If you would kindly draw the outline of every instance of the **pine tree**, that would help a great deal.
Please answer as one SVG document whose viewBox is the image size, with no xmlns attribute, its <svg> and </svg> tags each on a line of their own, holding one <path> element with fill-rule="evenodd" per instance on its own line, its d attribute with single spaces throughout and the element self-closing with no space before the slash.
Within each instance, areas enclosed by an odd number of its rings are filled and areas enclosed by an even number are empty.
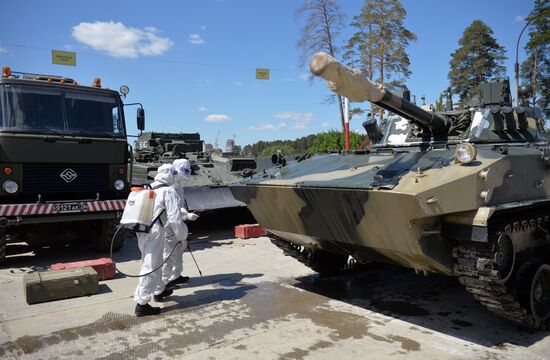
<svg viewBox="0 0 550 360">
<path fill-rule="evenodd" d="M 460 47 L 451 54 L 450 69 L 448 76 L 452 89 L 455 94 L 459 94 L 461 102 L 465 103 L 474 95 L 476 95 L 478 90 L 477 85 L 492 78 L 504 76 L 505 72 L 505 68 L 502 64 L 506 58 L 505 53 L 505 49 L 499 45 L 493 35 L 492 29 L 480 20 L 476 20 L 464 30 L 463 35 L 459 42 Z"/>
<path fill-rule="evenodd" d="M 525 47 L 527 58 L 521 65 L 521 77 L 522 85 L 530 86 L 532 91 L 532 105 L 540 107 L 544 114 L 550 118 L 550 0 L 535 0 L 534 8 L 529 15 L 528 20 L 533 19 L 529 29 L 529 39 Z"/>
<path fill-rule="evenodd" d="M 406 11 L 398 0 L 366 0 L 359 15 L 354 17 L 351 26 L 358 30 L 348 41 L 344 58 L 350 66 L 363 72 L 369 80 L 373 80 L 391 89 L 402 87 L 405 81 L 411 74 L 409 67 L 410 63 L 409 58 L 405 50 L 411 41 L 416 40 L 416 35 L 405 28 L 403 23 L 406 15 Z M 374 113 L 374 107 L 371 103 L 371 113 Z M 379 116 L 382 117 L 382 111 Z"/>
<path fill-rule="evenodd" d="M 296 17 L 307 14 L 306 24 L 301 31 L 301 36 L 297 44 L 298 48 L 302 50 L 300 61 L 301 66 L 305 65 L 309 59 L 314 53 L 322 51 L 326 52 L 334 57 L 337 52 L 336 41 L 344 24 L 344 16 L 335 0 L 305 0 L 305 3 L 296 12 Z M 344 115 L 342 99 L 340 95 L 336 96 L 338 102 L 342 129 L 344 130 Z"/>
<path fill-rule="evenodd" d="M 440 112 L 445 111 L 444 99 L 443 98 L 443 93 L 441 93 L 439 97 L 435 102 L 434 107 L 435 111 L 436 111 Z"/>
</svg>

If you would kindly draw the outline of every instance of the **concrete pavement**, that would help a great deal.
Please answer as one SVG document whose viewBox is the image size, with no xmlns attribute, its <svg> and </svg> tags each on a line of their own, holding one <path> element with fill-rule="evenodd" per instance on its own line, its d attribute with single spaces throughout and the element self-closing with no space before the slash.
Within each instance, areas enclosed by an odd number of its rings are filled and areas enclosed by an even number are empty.
<svg viewBox="0 0 550 360">
<path fill-rule="evenodd" d="M 100 293 L 96 295 L 27 306 L 24 298 L 22 278 L 26 272 L 45 268 L 48 264 L 103 256 L 84 246 L 69 247 L 33 255 L 22 246 L 9 250 L 20 254 L 10 256 L 0 270 L 0 357 L 7 359 L 113 359 L 140 358 L 157 359 L 174 358 L 199 359 L 334 359 L 338 358 L 477 359 L 550 359 L 550 333 L 527 330 L 497 318 L 475 302 L 454 279 L 436 275 L 416 276 L 412 270 L 377 264 L 358 274 L 323 279 L 295 260 L 286 256 L 265 238 L 242 240 L 233 238 L 231 229 L 219 229 L 210 233 L 203 229 L 193 234 L 196 239 L 190 245 L 204 275 L 200 278 L 189 254 L 185 254 L 184 274 L 191 276 L 189 283 L 177 290 L 163 303 L 161 316 L 134 318 L 132 296 L 137 280 L 120 276 L 100 283 Z M 139 252 L 135 242 L 128 242 L 115 258 L 124 272 L 136 273 L 139 268 Z"/>
</svg>

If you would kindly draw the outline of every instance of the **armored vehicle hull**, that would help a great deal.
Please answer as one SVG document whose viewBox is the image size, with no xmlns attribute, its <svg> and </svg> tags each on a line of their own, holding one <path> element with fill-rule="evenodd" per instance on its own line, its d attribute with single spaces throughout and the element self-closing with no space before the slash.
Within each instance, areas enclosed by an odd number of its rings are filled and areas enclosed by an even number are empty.
<svg viewBox="0 0 550 360">
<path fill-rule="evenodd" d="M 335 75 L 325 73 L 312 65 L 312 72 L 327 78 L 335 91 L 352 96 L 366 86 L 369 99 L 400 114 L 391 116 L 380 143 L 374 145 L 370 153 L 321 155 L 274 169 L 231 188 L 235 197 L 246 203 L 257 221 L 268 230 L 273 242 L 289 254 L 323 274 L 335 274 L 349 267 L 350 257 L 360 263 L 380 261 L 398 264 L 425 274 L 432 272 L 455 276 L 475 298 L 490 310 L 510 320 L 529 327 L 546 328 L 550 323 L 550 151 L 544 132 L 540 112 L 535 109 L 506 107 L 506 82 L 501 83 L 498 93 L 505 96 L 496 100 L 485 93 L 485 103 L 473 110 L 423 114 L 420 109 L 408 110 L 413 105 L 373 84 L 364 84 L 358 74 L 330 59 Z"/>
<path fill-rule="evenodd" d="M 236 174 L 234 175 L 227 171 L 222 165 L 212 162 L 205 163 L 194 163 L 192 166 L 192 173 L 188 182 L 185 187 L 185 200 L 188 210 L 202 213 L 212 211 L 234 208 L 245 208 L 247 204 L 235 199 L 228 186 L 230 183 L 242 180 L 242 177 Z M 134 163 L 134 177 L 132 183 L 138 185 L 147 184 L 153 181 L 156 171 L 163 163 Z"/>
<path fill-rule="evenodd" d="M 175 134 L 148 132 L 141 135 L 136 142 L 136 151 L 133 164 L 133 184 L 143 184 L 152 182 L 156 173 L 157 168 L 163 164 L 170 163 L 179 158 L 186 158 L 190 160 L 193 171 L 185 188 L 185 201 L 189 210 L 201 213 L 234 208 L 246 208 L 246 204 L 235 199 L 228 187 L 229 184 L 239 181 L 244 177 L 252 174 L 256 166 L 255 160 L 248 158 L 229 158 L 222 156 L 211 155 L 203 153 L 203 143 L 198 133 L 192 134 Z"/>
<path fill-rule="evenodd" d="M 235 199 L 228 187 L 229 183 L 238 181 L 242 179 L 235 177 L 228 180 L 226 173 L 214 165 L 210 168 L 204 168 L 199 165 L 194 167 L 193 173 L 185 188 L 185 201 L 189 211 L 204 212 L 240 207 L 245 208 L 246 204 Z M 142 164 L 134 163 L 134 177 L 132 183 L 136 185 L 148 184 L 152 182 L 158 168 L 163 163 L 150 163 Z M 217 183 L 209 179 L 219 177 L 220 173 L 226 178 L 224 182 Z"/>
</svg>

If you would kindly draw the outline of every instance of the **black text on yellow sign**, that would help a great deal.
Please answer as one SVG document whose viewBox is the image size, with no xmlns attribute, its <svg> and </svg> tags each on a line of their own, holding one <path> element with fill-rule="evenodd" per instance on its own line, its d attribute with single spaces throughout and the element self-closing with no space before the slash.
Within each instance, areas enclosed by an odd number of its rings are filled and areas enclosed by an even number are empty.
<svg viewBox="0 0 550 360">
<path fill-rule="evenodd" d="M 270 71 L 269 69 L 265 69 L 257 68 L 256 71 L 256 79 L 265 80 L 269 80 L 270 76 Z"/>
<path fill-rule="evenodd" d="M 74 52 L 68 52 L 64 51 L 52 50 L 52 64 L 55 64 L 71 66 L 76 66 L 76 53 Z"/>
</svg>

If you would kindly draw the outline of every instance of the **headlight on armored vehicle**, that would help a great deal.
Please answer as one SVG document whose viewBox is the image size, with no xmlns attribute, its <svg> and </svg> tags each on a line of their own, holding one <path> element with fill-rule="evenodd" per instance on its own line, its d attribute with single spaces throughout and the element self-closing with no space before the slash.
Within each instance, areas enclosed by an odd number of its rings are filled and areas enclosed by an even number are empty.
<svg viewBox="0 0 550 360">
<path fill-rule="evenodd" d="M 463 164 L 467 164 L 470 163 L 476 159 L 477 151 L 476 147 L 473 144 L 469 143 L 463 143 L 459 145 L 458 145 L 455 152 L 455 161 Z"/>
<path fill-rule="evenodd" d="M 124 189 L 125 185 L 124 181 L 119 179 L 114 182 L 114 188 L 118 191 L 120 191 Z"/>
<path fill-rule="evenodd" d="M 15 181 L 9 180 L 8 180 L 3 183 L 3 190 L 8 193 L 11 194 L 13 194 L 17 192 L 18 190 L 18 185 Z"/>
</svg>

